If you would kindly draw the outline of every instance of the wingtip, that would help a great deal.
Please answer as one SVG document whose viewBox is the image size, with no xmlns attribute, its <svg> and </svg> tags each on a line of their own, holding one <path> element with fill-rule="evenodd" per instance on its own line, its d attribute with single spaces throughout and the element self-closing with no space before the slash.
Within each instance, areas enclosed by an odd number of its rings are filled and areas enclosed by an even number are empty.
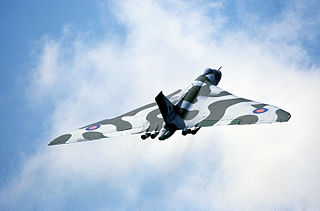
<svg viewBox="0 0 320 211">
<path fill-rule="evenodd" d="M 66 134 L 62 135 L 58 137 L 49 143 L 48 146 L 63 144 L 64 144 L 70 139 L 72 135 L 70 134 Z"/>
<path fill-rule="evenodd" d="M 281 109 L 280 109 L 276 111 L 277 117 L 278 115 L 277 121 L 280 122 L 285 122 L 289 121 L 290 117 L 291 119 L 291 114 L 288 112 Z"/>
</svg>

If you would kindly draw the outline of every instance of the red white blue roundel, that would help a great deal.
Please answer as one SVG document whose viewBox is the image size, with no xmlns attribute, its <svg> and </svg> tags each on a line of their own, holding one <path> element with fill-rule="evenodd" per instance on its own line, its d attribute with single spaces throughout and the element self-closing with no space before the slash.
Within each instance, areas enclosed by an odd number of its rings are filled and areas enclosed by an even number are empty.
<svg viewBox="0 0 320 211">
<path fill-rule="evenodd" d="M 259 109 L 255 109 L 253 112 L 253 113 L 258 114 L 263 113 L 268 111 L 268 109 L 266 108 L 257 108 Z"/>
<path fill-rule="evenodd" d="M 97 125 L 93 125 L 86 128 L 87 131 L 90 131 L 95 130 L 101 127 L 100 126 L 98 123 Z"/>
</svg>

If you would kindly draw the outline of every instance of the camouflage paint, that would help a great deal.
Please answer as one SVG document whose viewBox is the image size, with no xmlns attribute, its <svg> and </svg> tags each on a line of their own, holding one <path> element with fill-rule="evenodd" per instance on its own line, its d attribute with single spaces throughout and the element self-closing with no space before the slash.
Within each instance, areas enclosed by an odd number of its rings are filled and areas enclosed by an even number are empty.
<svg viewBox="0 0 320 211">
<path fill-rule="evenodd" d="M 184 121 L 186 126 L 183 130 L 188 131 L 192 128 L 196 128 L 217 125 L 233 125 L 256 124 L 279 122 L 287 122 L 291 117 L 289 113 L 275 106 L 257 102 L 235 96 L 230 93 L 223 90 L 216 86 L 219 81 L 221 76 L 221 72 L 217 70 L 207 69 L 204 74 L 197 77 L 195 81 L 184 90 L 178 90 L 166 97 L 174 104 L 175 110 L 179 116 Z M 114 136 L 144 133 L 157 135 L 162 128 L 168 128 L 165 124 L 156 103 L 151 103 L 114 118 L 103 120 L 83 127 L 76 131 L 60 136 L 48 144 L 51 145 L 70 143 L 107 138 Z M 264 112 L 255 114 L 254 110 L 263 108 L 268 109 Z M 95 125 L 99 126 L 93 131 L 86 131 L 87 128 Z"/>
</svg>

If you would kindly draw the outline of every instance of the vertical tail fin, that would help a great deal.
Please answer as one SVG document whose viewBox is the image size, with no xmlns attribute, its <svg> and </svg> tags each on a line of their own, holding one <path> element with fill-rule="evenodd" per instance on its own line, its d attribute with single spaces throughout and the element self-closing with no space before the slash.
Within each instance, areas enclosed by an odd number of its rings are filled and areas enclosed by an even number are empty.
<svg viewBox="0 0 320 211">
<path fill-rule="evenodd" d="M 175 110 L 175 106 L 170 102 L 168 98 L 164 96 L 162 92 L 160 92 L 156 97 L 155 99 L 161 113 L 164 121 L 168 127 L 174 128 L 177 129 L 181 129 L 185 127 L 185 124 L 182 118 L 177 114 Z"/>
</svg>

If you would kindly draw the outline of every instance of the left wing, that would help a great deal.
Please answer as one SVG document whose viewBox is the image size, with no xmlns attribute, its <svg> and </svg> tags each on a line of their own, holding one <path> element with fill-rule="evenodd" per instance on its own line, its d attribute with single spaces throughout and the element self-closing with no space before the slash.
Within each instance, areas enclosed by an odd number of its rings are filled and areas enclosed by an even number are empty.
<svg viewBox="0 0 320 211">
<path fill-rule="evenodd" d="M 124 135 L 137 134 L 145 132 L 145 136 L 151 136 L 153 139 L 157 133 L 158 134 L 162 127 L 163 123 L 163 119 L 158 117 L 160 113 L 159 109 L 156 103 L 151 103 L 124 114 L 111 119 L 107 119 L 84 126 L 75 131 L 60 136 L 49 143 L 49 145 L 65 144 L 85 141 L 96 140 L 98 139 Z M 167 96 L 172 102 L 177 102 L 183 96 L 186 91 L 179 90 Z"/>
</svg>

